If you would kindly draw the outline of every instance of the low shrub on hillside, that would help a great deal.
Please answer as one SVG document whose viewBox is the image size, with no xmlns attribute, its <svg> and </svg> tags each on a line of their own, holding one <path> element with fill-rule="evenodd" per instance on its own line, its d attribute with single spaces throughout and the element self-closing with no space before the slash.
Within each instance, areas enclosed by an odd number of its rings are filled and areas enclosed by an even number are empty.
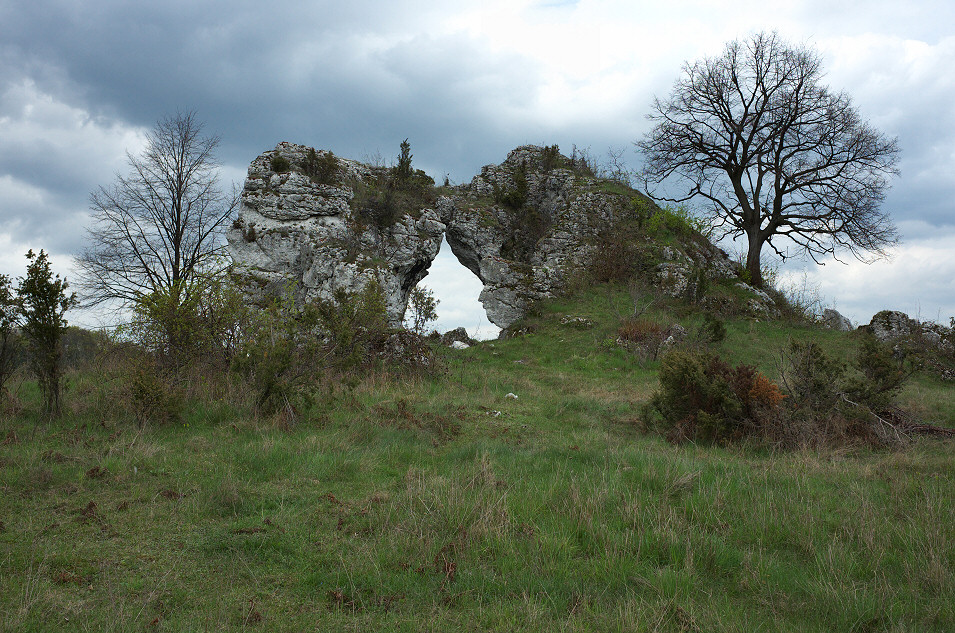
<svg viewBox="0 0 955 633">
<path fill-rule="evenodd" d="M 631 317 L 624 320 L 617 331 L 617 344 L 648 359 L 656 360 L 662 345 L 668 334 L 668 329 L 653 320 L 637 317 Z"/>
<path fill-rule="evenodd" d="M 340 288 L 336 290 L 332 300 L 317 300 L 314 305 L 316 311 L 317 323 L 325 338 L 326 345 L 338 368 L 345 371 L 368 366 L 373 362 L 375 351 L 383 348 L 390 332 L 386 312 L 384 296 L 379 285 L 375 283 L 368 283 L 359 292 L 351 292 Z"/>
<path fill-rule="evenodd" d="M 320 300 L 315 302 L 318 332 L 322 335 L 327 355 L 327 365 L 342 373 L 360 373 L 375 369 L 391 370 L 399 367 L 403 373 L 425 371 L 435 367 L 433 354 L 424 337 L 417 332 L 391 327 L 388 321 L 384 296 L 380 286 L 374 282 L 366 284 L 360 291 L 354 292 L 338 289 L 332 300 Z"/>
<path fill-rule="evenodd" d="M 169 370 L 147 358 L 140 357 L 135 365 L 130 367 L 123 385 L 123 393 L 126 397 L 126 401 L 139 427 L 143 427 L 148 423 L 167 423 L 179 421 L 184 407 L 182 391 Z"/>
<path fill-rule="evenodd" d="M 713 229 L 706 219 L 696 215 L 684 205 L 674 207 L 658 207 L 649 216 L 646 222 L 645 227 L 648 235 L 655 238 L 660 238 L 669 233 L 684 239 L 696 239 L 707 238 L 713 233 Z"/>
<path fill-rule="evenodd" d="M 784 398 L 777 385 L 751 367 L 743 364 L 733 368 L 714 354 L 683 350 L 672 350 L 663 357 L 659 373 L 660 389 L 652 397 L 648 406 L 651 412 L 658 414 L 666 434 L 671 440 L 723 444 L 751 437 L 776 424 L 781 414 L 781 404 Z"/>
<path fill-rule="evenodd" d="M 662 430 L 671 440 L 721 444 L 747 439 L 782 447 L 833 445 L 848 442 L 882 443 L 901 436 L 886 419 L 894 417 L 893 400 L 909 374 L 887 348 L 872 337 L 861 339 L 857 355 L 851 365 L 832 358 L 815 342 L 792 341 L 782 355 L 780 387 L 750 366 L 742 365 L 733 368 L 714 354 L 689 350 L 672 350 L 663 357 L 659 374 L 660 388 L 653 396 L 648 406 L 648 416 L 655 416 Z"/>
<path fill-rule="evenodd" d="M 182 368 L 196 363 L 215 364 L 221 368 L 228 367 L 250 314 L 243 295 L 224 274 L 187 286 L 182 284 L 141 296 L 133 308 L 132 319 L 116 331 L 118 338 L 132 343 L 151 354 L 167 368 Z"/>
<path fill-rule="evenodd" d="M 256 410 L 265 413 L 272 413 L 283 408 L 290 409 L 298 405 L 321 380 L 323 373 L 323 360 L 327 355 L 316 329 L 318 321 L 317 310 L 309 306 L 300 309 L 287 297 L 271 304 L 248 323 L 239 352 L 233 359 L 232 369 L 242 376 L 253 390 Z"/>
<path fill-rule="evenodd" d="M 393 168 L 376 170 L 373 178 L 349 183 L 355 192 L 349 204 L 356 213 L 359 222 L 381 229 L 387 229 L 396 223 L 406 214 L 414 215 L 423 209 L 433 206 L 437 198 L 434 180 L 421 169 L 412 169 L 410 147 L 406 139 L 401 145 L 401 153 L 398 158 L 398 162 Z"/>
<path fill-rule="evenodd" d="M 817 343 L 793 341 L 783 356 L 782 379 L 795 404 L 802 409 L 821 413 L 833 410 L 847 403 L 853 406 L 863 406 L 877 413 L 889 408 L 913 369 L 906 366 L 905 361 L 894 356 L 892 349 L 872 336 L 866 335 L 861 338 L 855 357 L 850 365 L 829 357 Z"/>
<path fill-rule="evenodd" d="M 309 148 L 304 161 L 302 168 L 304 172 L 311 180 L 317 184 L 332 184 L 338 179 L 340 168 L 339 160 L 330 152 L 326 151 L 319 155 L 313 148 Z"/>
<path fill-rule="evenodd" d="M 388 323 L 384 297 L 378 283 L 368 283 L 359 291 L 336 290 L 333 299 L 321 299 L 299 307 L 289 298 L 275 302 L 250 323 L 243 346 L 233 361 L 233 369 L 246 379 L 254 391 L 256 408 L 267 414 L 283 409 L 292 411 L 307 405 L 323 382 L 341 382 L 344 376 L 352 377 L 375 368 L 389 369 L 400 366 L 405 372 L 433 366 L 432 354 L 423 337 L 413 332 L 392 328 Z"/>
<path fill-rule="evenodd" d="M 274 154 L 270 159 L 270 169 L 276 173 L 288 173 L 291 169 L 291 163 L 287 158 L 279 154 Z"/>
<path fill-rule="evenodd" d="M 513 187 L 502 187 L 496 182 L 493 183 L 493 197 L 495 202 L 508 208 L 514 211 L 518 211 L 522 209 L 526 203 L 529 195 L 527 177 L 527 166 L 523 161 L 513 173 Z"/>
</svg>

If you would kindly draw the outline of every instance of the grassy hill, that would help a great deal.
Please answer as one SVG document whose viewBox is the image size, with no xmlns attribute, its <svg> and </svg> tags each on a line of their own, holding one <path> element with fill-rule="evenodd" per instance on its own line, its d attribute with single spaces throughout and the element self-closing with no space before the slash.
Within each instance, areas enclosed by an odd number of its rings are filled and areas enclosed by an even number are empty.
<svg viewBox="0 0 955 633">
<path fill-rule="evenodd" d="M 296 415 L 253 416 L 243 383 L 193 383 L 177 419 L 138 427 L 110 397 L 103 374 L 88 370 L 71 375 L 65 418 L 50 423 L 35 417 L 31 383 L 14 388 L 20 409 L 8 407 L 0 426 L 0 626 L 5 630 L 185 631 L 252 630 L 285 631 L 952 631 L 955 622 L 955 443 L 915 438 L 901 446 L 874 448 L 851 443 L 827 448 L 777 451 L 753 442 L 719 447 L 669 443 L 649 425 L 641 409 L 658 386 L 659 357 L 617 345 L 620 327 L 635 307 L 626 289 L 608 285 L 544 304 L 521 325 L 522 335 L 457 350 L 436 346 L 442 369 L 419 377 L 373 373 L 351 383 L 328 384 Z M 816 341 L 831 354 L 850 359 L 859 335 L 820 330 L 810 325 L 727 317 L 727 336 L 713 349 L 731 364 L 747 363 L 778 380 L 780 355 L 791 339 Z M 955 417 L 955 389 L 928 373 L 916 373 L 900 396 L 900 404 L 923 419 L 951 426 Z M 685 303 L 660 300 L 642 316 L 663 326 L 677 321 L 692 333 L 704 317 Z"/>
</svg>

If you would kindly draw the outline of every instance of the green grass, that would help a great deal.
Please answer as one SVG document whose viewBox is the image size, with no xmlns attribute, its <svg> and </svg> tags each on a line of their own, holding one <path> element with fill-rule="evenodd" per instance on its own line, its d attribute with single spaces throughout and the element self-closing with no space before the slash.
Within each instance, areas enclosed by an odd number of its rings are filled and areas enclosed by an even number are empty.
<svg viewBox="0 0 955 633">
<path fill-rule="evenodd" d="M 390 631 L 951 631 L 955 625 L 955 480 L 951 442 L 921 441 L 892 451 L 855 448 L 772 454 L 756 447 L 727 449 L 671 445 L 641 430 L 639 408 L 656 386 L 657 364 L 607 344 L 633 304 L 625 293 L 598 287 L 583 299 L 554 301 L 528 320 L 529 335 L 442 353 L 448 369 L 440 376 L 403 381 L 377 375 L 322 400 L 289 430 L 249 415 L 243 405 L 194 402 L 181 422 L 142 429 L 96 402 L 96 382 L 88 375 L 74 375 L 66 401 L 72 413 L 54 423 L 33 417 L 37 395 L 27 382 L 15 391 L 26 407 L 0 424 L 0 629 L 15 631 L 377 630 Z M 719 352 L 730 361 L 753 363 L 772 376 L 775 356 L 791 337 L 816 337 L 833 353 L 851 355 L 853 337 L 798 326 L 733 320 Z M 920 403 L 922 416 L 951 424 L 954 405 L 950 385 L 918 374 L 901 399 Z M 645 316 L 693 325 L 696 315 L 679 318 L 665 303 Z M 590 329 L 559 324 L 566 313 L 594 320 Z"/>
</svg>

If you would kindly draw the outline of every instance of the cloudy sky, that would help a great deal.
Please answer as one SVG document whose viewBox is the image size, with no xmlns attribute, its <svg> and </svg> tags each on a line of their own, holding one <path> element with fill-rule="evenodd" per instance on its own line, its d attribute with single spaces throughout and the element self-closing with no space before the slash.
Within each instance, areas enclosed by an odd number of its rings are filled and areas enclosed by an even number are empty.
<svg viewBox="0 0 955 633">
<path fill-rule="evenodd" d="M 438 179 L 466 182 L 485 164 L 502 162 L 509 150 L 525 142 L 585 148 L 600 156 L 610 147 L 626 149 L 626 159 L 637 164 L 631 144 L 647 130 L 646 116 L 653 95 L 667 95 L 684 62 L 720 53 L 726 42 L 762 30 L 777 30 L 786 40 L 813 45 L 824 57 L 829 86 L 849 93 L 864 117 L 901 142 L 901 172 L 885 204 L 904 238 L 890 262 L 816 265 L 798 261 L 781 270 L 787 282 L 807 285 L 856 322 L 866 322 L 878 309 L 889 308 L 946 322 L 955 312 L 955 14 L 955 3 L 947 1 L 742 0 L 730 3 L 539 0 L 288 2 L 163 0 L 147 3 L 112 0 L 0 0 L 0 274 L 23 275 L 27 248 L 48 250 L 56 270 L 72 275 L 71 255 L 83 247 L 89 193 L 126 170 L 126 152 L 139 153 L 145 133 L 161 116 L 194 109 L 209 131 L 221 135 L 222 179 L 241 183 L 250 160 L 284 140 L 325 148 L 348 158 L 393 157 L 402 139 L 410 138 L 415 165 Z M 440 298 L 441 328 L 487 323 L 475 300 L 480 284 L 444 250 L 426 280 Z M 78 319 L 94 325 L 95 314 Z"/>
</svg>

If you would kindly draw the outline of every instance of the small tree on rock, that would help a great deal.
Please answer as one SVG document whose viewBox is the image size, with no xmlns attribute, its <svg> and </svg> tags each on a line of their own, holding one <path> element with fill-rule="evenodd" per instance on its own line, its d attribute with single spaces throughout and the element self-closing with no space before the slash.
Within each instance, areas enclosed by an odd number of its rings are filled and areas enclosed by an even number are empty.
<svg viewBox="0 0 955 633">
<path fill-rule="evenodd" d="M 437 310 L 439 300 L 435 298 L 432 290 L 426 287 L 418 285 L 414 288 L 409 295 L 408 309 L 405 318 L 408 329 L 419 335 L 424 335 L 427 324 L 438 319 Z"/>
<path fill-rule="evenodd" d="M 412 164 L 412 156 L 410 152 L 410 144 L 407 138 L 400 144 L 400 152 L 397 164 L 394 168 L 394 180 L 400 186 L 407 184 L 411 179 L 413 175 Z"/>
<path fill-rule="evenodd" d="M 46 412 L 55 418 L 59 415 L 62 371 L 62 337 L 67 327 L 65 312 L 77 304 L 75 294 L 66 295 L 67 281 L 53 274 L 47 254 L 42 250 L 36 255 L 31 249 L 26 256 L 29 262 L 25 278 L 21 278 L 17 291 L 22 317 L 22 331 L 27 343 L 30 369 L 36 378 L 44 397 Z"/>
</svg>

